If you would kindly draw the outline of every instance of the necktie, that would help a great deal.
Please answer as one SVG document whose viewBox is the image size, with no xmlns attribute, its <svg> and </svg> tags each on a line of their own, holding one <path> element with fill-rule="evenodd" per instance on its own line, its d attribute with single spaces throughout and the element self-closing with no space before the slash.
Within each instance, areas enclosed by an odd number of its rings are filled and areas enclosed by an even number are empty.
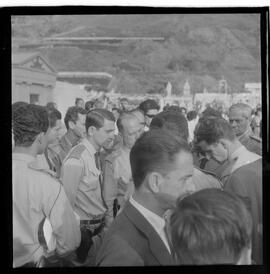
<svg viewBox="0 0 270 274">
<path fill-rule="evenodd" d="M 99 179 L 101 194 L 101 197 L 103 201 L 104 205 L 106 205 L 105 200 L 104 202 L 103 191 L 103 173 L 101 169 L 100 153 L 98 152 L 97 152 L 94 154 L 95 158 L 95 163 L 97 168 L 100 172 Z"/>
</svg>

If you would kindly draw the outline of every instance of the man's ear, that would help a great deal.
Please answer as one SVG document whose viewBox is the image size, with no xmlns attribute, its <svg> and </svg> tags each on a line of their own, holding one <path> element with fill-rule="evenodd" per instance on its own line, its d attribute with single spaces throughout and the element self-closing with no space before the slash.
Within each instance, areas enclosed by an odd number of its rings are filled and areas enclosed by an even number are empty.
<svg viewBox="0 0 270 274">
<path fill-rule="evenodd" d="M 148 176 L 148 186 L 151 191 L 151 192 L 156 193 L 160 192 L 159 191 L 159 187 L 161 183 L 162 185 L 163 179 L 162 175 L 157 172 L 151 172 Z"/>
<path fill-rule="evenodd" d="M 70 129 L 74 129 L 75 127 L 75 123 L 71 121 L 68 121 L 68 124 Z"/>
<path fill-rule="evenodd" d="M 90 136 L 93 136 L 97 129 L 95 128 L 97 127 L 91 126 L 88 128 L 87 134 Z"/>
<path fill-rule="evenodd" d="M 39 133 L 36 137 L 35 142 L 39 144 L 43 143 L 42 142 L 42 139 L 44 135 L 44 132 Z"/>
</svg>

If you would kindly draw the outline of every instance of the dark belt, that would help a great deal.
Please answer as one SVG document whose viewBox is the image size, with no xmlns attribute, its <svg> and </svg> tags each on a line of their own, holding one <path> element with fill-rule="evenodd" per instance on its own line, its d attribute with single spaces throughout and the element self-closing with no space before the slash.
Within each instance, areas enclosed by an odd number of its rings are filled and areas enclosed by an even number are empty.
<svg viewBox="0 0 270 274">
<path fill-rule="evenodd" d="M 81 263 L 85 262 L 88 252 L 93 244 L 92 236 L 93 237 L 98 234 L 102 231 L 105 224 L 105 220 L 104 217 L 100 219 L 85 220 L 81 220 L 80 223 L 81 237 L 81 241 L 80 246 L 76 249 L 77 258 Z"/>
<path fill-rule="evenodd" d="M 93 225 L 100 224 L 104 222 L 104 217 L 99 219 L 86 220 L 82 220 L 81 219 L 80 224 L 85 225 Z"/>
</svg>

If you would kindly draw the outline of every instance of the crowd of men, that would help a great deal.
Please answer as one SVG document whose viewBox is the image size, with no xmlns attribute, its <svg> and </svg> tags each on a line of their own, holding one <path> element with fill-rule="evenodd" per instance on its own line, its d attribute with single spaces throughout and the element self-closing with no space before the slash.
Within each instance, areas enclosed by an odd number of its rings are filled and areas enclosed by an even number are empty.
<svg viewBox="0 0 270 274">
<path fill-rule="evenodd" d="M 262 152 L 260 108 L 252 115 L 252 108 L 248 105 L 240 103 L 231 106 L 225 118 L 219 110 L 208 107 L 201 113 L 176 106 L 166 106 L 162 111 L 155 100 L 147 99 L 131 110 L 126 99 L 121 100 L 120 107 L 115 106 L 109 109 L 99 102 L 86 102 L 78 97 L 74 106 L 69 107 L 62 122 L 62 116 L 54 103 L 41 106 L 18 101 L 12 105 L 12 127 L 13 149 L 12 153 L 13 213 L 13 267 L 63 267 L 185 265 L 226 264 L 263 264 L 262 243 Z"/>
</svg>

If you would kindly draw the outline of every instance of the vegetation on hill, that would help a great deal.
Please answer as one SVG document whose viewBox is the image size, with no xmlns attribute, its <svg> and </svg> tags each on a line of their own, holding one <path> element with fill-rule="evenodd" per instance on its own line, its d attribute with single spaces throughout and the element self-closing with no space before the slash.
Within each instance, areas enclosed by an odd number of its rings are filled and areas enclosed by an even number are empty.
<svg viewBox="0 0 270 274">
<path fill-rule="evenodd" d="M 132 36 L 165 37 L 165 42 L 141 41 L 123 43 L 120 47 L 102 48 L 98 46 L 92 47 L 71 47 L 41 48 L 40 50 L 59 71 L 106 71 L 116 76 L 119 91 L 126 93 L 133 93 L 158 92 L 163 89 L 167 81 L 171 81 L 174 94 L 181 94 L 185 80 L 189 80 L 192 92 L 202 92 L 205 87 L 210 93 L 218 90 L 218 81 L 223 78 L 227 80 L 229 91 L 243 91 L 244 82 L 260 82 L 260 15 L 252 14 L 161 14 L 149 15 L 140 15 L 87 15 L 17 16 L 12 18 L 12 39 L 17 42 L 24 38 L 36 42 L 41 41 L 43 37 L 62 36 L 89 37 L 93 36 L 128 37 Z"/>
</svg>

